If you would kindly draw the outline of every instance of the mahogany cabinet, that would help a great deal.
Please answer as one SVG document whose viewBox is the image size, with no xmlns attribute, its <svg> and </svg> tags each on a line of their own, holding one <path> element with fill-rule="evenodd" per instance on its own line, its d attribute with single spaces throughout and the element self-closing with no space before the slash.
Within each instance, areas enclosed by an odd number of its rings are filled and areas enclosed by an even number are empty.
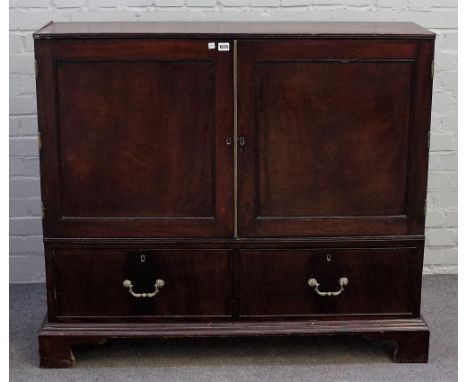
<svg viewBox="0 0 468 382">
<path fill-rule="evenodd" d="M 434 41 L 434 34 L 412 23 L 50 23 L 34 34 L 39 121 L 43 223 L 49 312 L 38 337 L 42 367 L 67 367 L 75 364 L 71 347 L 81 343 L 101 343 L 110 338 L 158 337 L 359 335 L 396 342 L 394 357 L 398 362 L 428 362 L 429 330 L 420 313 Z"/>
</svg>

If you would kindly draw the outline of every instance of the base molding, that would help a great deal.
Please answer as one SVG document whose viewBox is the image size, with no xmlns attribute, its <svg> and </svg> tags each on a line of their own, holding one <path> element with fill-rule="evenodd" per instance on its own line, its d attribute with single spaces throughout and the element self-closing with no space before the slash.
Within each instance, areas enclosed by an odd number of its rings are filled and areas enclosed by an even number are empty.
<svg viewBox="0 0 468 382">
<path fill-rule="evenodd" d="M 371 340 L 383 340 L 396 342 L 396 347 L 392 357 L 395 362 L 410 363 L 424 363 L 428 361 L 429 336 L 429 329 L 423 317 L 410 319 L 350 320 L 332 321 L 318 320 L 296 321 L 255 321 L 176 323 L 52 323 L 44 321 L 39 334 L 40 367 L 59 368 L 73 367 L 76 363 L 71 347 L 82 344 L 103 344 L 107 339 L 114 338 L 185 338 L 208 337 L 287 336 L 342 335 L 361 335 Z"/>
</svg>

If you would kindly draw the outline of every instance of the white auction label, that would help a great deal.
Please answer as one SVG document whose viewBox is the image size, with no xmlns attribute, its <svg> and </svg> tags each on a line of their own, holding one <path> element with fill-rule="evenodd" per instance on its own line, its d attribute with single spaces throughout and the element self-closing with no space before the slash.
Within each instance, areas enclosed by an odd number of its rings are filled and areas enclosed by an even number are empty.
<svg viewBox="0 0 468 382">
<path fill-rule="evenodd" d="M 229 51 L 230 49 L 230 43 L 228 42 L 219 42 L 218 45 L 218 51 Z"/>
</svg>

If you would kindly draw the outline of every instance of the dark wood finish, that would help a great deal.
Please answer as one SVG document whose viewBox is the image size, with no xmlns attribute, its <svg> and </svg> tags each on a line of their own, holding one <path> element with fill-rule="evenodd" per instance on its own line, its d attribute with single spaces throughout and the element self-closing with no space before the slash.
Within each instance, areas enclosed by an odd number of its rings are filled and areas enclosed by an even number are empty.
<svg viewBox="0 0 468 382">
<path fill-rule="evenodd" d="M 45 208 L 44 236 L 117 237 L 157 236 L 162 237 L 233 236 L 233 149 L 226 145 L 226 137 L 232 137 L 232 52 L 216 55 L 207 48 L 207 41 L 166 40 L 157 44 L 145 40 L 133 41 L 42 41 L 35 41 L 39 75 L 38 86 L 39 127 L 44 148 L 41 152 L 42 195 Z"/>
<path fill-rule="evenodd" d="M 166 268 L 169 274 L 187 272 L 187 279 L 197 278 L 198 270 L 197 263 L 203 263 L 202 271 L 208 267 L 213 270 L 216 263 L 217 274 L 210 272 L 201 283 L 206 286 L 208 294 L 215 293 L 220 297 L 215 301 L 225 301 L 226 313 L 208 316 L 191 314 L 185 316 L 180 312 L 194 308 L 181 305 L 178 315 L 171 314 L 171 319 L 182 320 L 222 320 L 239 318 L 240 311 L 238 295 L 242 292 L 251 298 L 257 296 L 258 291 L 249 291 L 248 283 L 239 279 L 243 270 L 250 271 L 254 278 L 251 283 L 259 282 L 264 279 L 263 268 L 270 269 L 275 263 L 264 265 L 264 256 L 254 256 L 271 253 L 300 254 L 315 256 L 319 254 L 340 254 L 345 250 L 352 254 L 369 253 L 377 254 L 413 252 L 411 256 L 402 258 L 398 264 L 407 264 L 406 273 L 422 268 L 422 257 L 424 242 L 421 238 L 407 238 L 398 240 L 386 238 L 350 238 L 344 239 L 317 238 L 312 240 L 284 239 L 268 240 L 260 239 L 195 241 L 171 240 L 119 240 L 115 239 L 103 240 L 47 240 L 46 255 L 47 284 L 54 286 L 48 289 L 48 312 L 50 321 L 73 322 L 79 321 L 120 322 L 128 320 L 143 322 L 167 321 L 167 312 L 161 313 L 158 299 L 170 291 L 163 289 L 153 302 L 134 301 L 134 305 L 130 304 L 133 300 L 120 285 L 130 272 L 136 273 L 135 280 L 145 280 L 147 290 L 152 290 L 155 277 L 161 267 L 155 265 L 163 260 L 170 263 Z M 400 292 L 405 294 L 403 298 L 414 302 L 412 308 L 415 316 L 419 311 L 421 278 L 416 275 L 409 277 L 412 288 Z M 81 311 L 80 315 L 65 315 L 60 312 L 60 301 L 63 297 L 61 292 L 56 289 L 64 289 L 63 281 L 71 294 L 66 300 L 72 302 L 74 309 Z M 190 298 L 193 304 L 193 292 L 188 286 L 193 282 L 184 282 L 174 285 L 179 292 L 177 299 Z M 376 313 L 373 306 L 369 305 L 368 309 L 361 312 L 360 317 L 369 318 L 393 316 L 387 312 Z M 280 256 L 284 262 L 295 267 L 296 256 Z M 97 315 L 88 311 L 94 308 L 107 311 L 106 315 Z M 186 256 L 191 256 L 193 267 L 189 269 L 184 265 Z M 288 313 L 283 315 L 269 316 L 272 320 L 280 320 L 284 317 L 292 318 Z M 118 312 L 131 310 L 127 315 L 109 314 L 109 309 Z M 247 316 L 243 314 L 242 319 L 259 320 L 262 316 Z M 114 302 L 112 306 L 102 305 L 102 301 L 109 298 Z M 146 254 L 147 263 L 140 263 L 140 254 Z M 216 291 L 208 289 L 214 282 L 221 289 Z M 330 317 L 317 312 L 314 316 L 318 318 Z M 385 302 L 376 297 L 378 308 Z M 229 307 L 228 298 L 232 298 L 232 311 Z M 263 276 L 257 280 L 255 269 Z M 341 256 L 342 261 L 347 262 L 349 257 Z M 335 313 L 332 319 L 339 319 L 340 315 Z M 249 261 L 252 267 L 248 266 L 240 266 Z M 176 309 L 177 303 L 173 301 L 171 307 Z M 397 281 L 402 276 L 400 271 L 396 277 Z M 336 261 L 332 261 L 334 269 L 337 265 Z M 83 274 L 77 279 L 74 274 Z M 238 257 L 239 249 L 244 253 Z M 88 269 L 95 269 L 90 275 Z M 204 300 L 205 304 L 215 304 Z M 304 272 L 304 268 L 297 271 Z"/>
<path fill-rule="evenodd" d="M 206 317 L 231 316 L 230 252 L 221 250 L 106 250 L 53 250 L 52 257 L 54 281 L 56 319 L 62 321 L 88 317 L 95 320 L 105 317 L 124 317 L 129 319 L 135 316 L 148 318 L 152 316 L 177 317 L 197 316 Z M 146 293 L 153 292 L 156 279 L 163 279 L 165 284 L 154 298 L 134 298 L 122 284 L 125 279 L 131 279 L 135 293 Z M 103 304 L 103 301 L 112 301 L 112 304 Z"/>
<path fill-rule="evenodd" d="M 422 253 L 414 248 L 368 248 L 328 249 L 278 250 L 274 249 L 252 250 L 242 250 L 240 258 L 240 317 L 261 316 L 312 316 L 316 317 L 373 315 L 386 316 L 419 316 L 421 278 L 416 276 Z M 336 291 L 340 289 L 339 280 L 344 276 L 350 281 L 339 296 L 320 296 L 308 283 L 309 278 L 315 278 L 320 284 L 319 291 Z"/>
<path fill-rule="evenodd" d="M 169 37 L 188 38 L 196 37 L 205 38 L 235 38 L 288 36 L 295 39 L 303 37 L 328 38 L 340 37 L 351 38 L 376 38 L 389 37 L 401 39 L 433 39 L 436 34 L 414 23 L 374 22 L 237 22 L 228 22 L 221 22 L 80 22 L 66 23 L 58 22 L 50 23 L 33 34 L 35 39 L 80 38 L 137 38 L 144 37 L 165 38 Z"/>
<path fill-rule="evenodd" d="M 74 364 L 72 347 L 84 343 L 103 343 L 107 338 L 308 335 L 358 335 L 396 343 L 394 359 L 399 362 L 428 362 L 429 329 L 420 316 L 420 295 L 424 245 L 424 229 L 434 41 L 435 34 L 411 23 L 51 23 L 34 34 L 36 58 L 44 237 L 49 315 L 39 334 L 41 367 L 68 367 Z M 348 277 L 349 283 L 339 296 L 319 296 L 306 282 L 314 276 L 323 291 L 336 291 L 339 277 Z M 155 298 L 133 298 L 121 283 L 130 278 L 137 293 L 153 292 L 156 277 L 166 282 Z M 218 42 L 230 43 L 228 51 L 216 50 Z"/>
<path fill-rule="evenodd" d="M 417 247 L 422 251 L 424 246 L 424 237 L 420 235 L 413 236 L 349 237 L 280 238 L 270 239 L 266 238 L 208 239 L 201 238 L 197 239 L 169 238 L 158 239 L 154 238 L 44 238 L 46 249 L 115 249 L 127 249 L 144 248 L 145 250 L 154 249 L 260 249 L 281 248 L 285 249 L 304 248 L 308 249 L 317 248 L 373 248 L 377 247 L 388 248 Z"/>
<path fill-rule="evenodd" d="M 397 347 L 393 354 L 393 361 L 400 363 L 427 363 L 429 358 L 429 345 L 430 333 L 428 329 L 423 331 L 419 331 L 407 333 L 403 333 L 398 336 L 387 335 L 387 339 L 388 337 L 397 343 Z"/>
<path fill-rule="evenodd" d="M 428 329 L 425 330 L 415 331 L 395 333 L 366 334 L 365 337 L 370 340 L 386 340 L 395 343 L 396 345 L 392 354 L 392 358 L 394 362 L 403 363 L 427 363 L 429 356 L 429 345 L 430 333 Z"/>
<path fill-rule="evenodd" d="M 246 143 L 239 155 L 239 232 L 241 236 L 282 236 L 414 234 L 423 233 L 422 218 L 426 191 L 422 186 L 427 158 L 427 146 L 423 154 L 421 146 L 427 136 L 429 123 L 413 116 L 429 114 L 430 96 L 423 86 L 414 86 L 424 72 L 426 83 L 431 81 L 429 72 L 431 61 L 429 55 L 420 51 L 427 46 L 413 41 L 354 41 L 332 40 L 287 41 L 283 40 L 257 41 L 239 43 L 239 135 L 245 137 Z"/>
<path fill-rule="evenodd" d="M 407 139 L 409 127 L 411 74 L 412 68 L 411 62 L 351 62 L 298 61 L 294 62 L 257 62 L 258 163 L 257 185 L 258 191 L 257 219 L 280 218 L 294 219 L 305 216 L 334 217 L 400 216 L 406 214 L 407 152 Z M 329 115 L 322 110 L 333 110 Z"/>
<path fill-rule="evenodd" d="M 421 317 L 416 319 L 378 320 L 317 321 L 245 322 L 188 323 L 144 324 L 133 323 L 115 324 L 78 323 L 74 324 L 50 323 L 44 322 L 39 337 L 41 361 L 41 367 L 72 367 L 75 362 L 71 347 L 85 342 L 96 343 L 102 343 L 108 338 L 185 338 L 216 337 L 276 336 L 309 336 L 332 335 L 362 335 L 367 338 L 377 340 L 389 340 L 396 343 L 396 348 L 392 358 L 399 362 L 427 362 L 429 331 L 425 322 Z"/>
<path fill-rule="evenodd" d="M 63 219 L 99 218 L 104 219 L 130 218 L 134 217 L 176 219 L 201 218 L 214 219 L 214 191 L 215 187 L 213 155 L 214 121 L 213 63 L 205 61 L 195 62 L 82 62 L 58 61 L 56 65 L 59 97 L 58 105 L 60 130 L 62 187 L 61 195 Z M 92 88 L 93 97 L 85 97 Z M 187 118 L 192 111 L 196 112 Z"/>
<path fill-rule="evenodd" d="M 40 367 L 47 368 L 67 368 L 75 366 L 76 360 L 71 347 L 83 344 L 92 344 L 101 345 L 105 343 L 107 339 L 106 337 L 92 336 L 83 335 L 79 336 L 69 337 L 61 335 L 57 336 L 57 335 L 50 336 L 39 334 Z"/>
</svg>

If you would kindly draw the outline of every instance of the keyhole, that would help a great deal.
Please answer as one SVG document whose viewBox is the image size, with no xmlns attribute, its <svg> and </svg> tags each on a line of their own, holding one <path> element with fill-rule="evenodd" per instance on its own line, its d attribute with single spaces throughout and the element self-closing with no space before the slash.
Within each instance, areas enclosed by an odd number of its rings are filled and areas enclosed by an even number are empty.
<svg viewBox="0 0 468 382">
<path fill-rule="evenodd" d="M 240 137 L 239 139 L 238 137 L 239 149 L 241 151 L 243 151 L 245 144 L 245 139 L 244 137 Z"/>
<path fill-rule="evenodd" d="M 332 255 L 331 254 L 327 254 L 326 256 L 326 260 L 329 262 L 333 261 L 332 260 Z"/>
<path fill-rule="evenodd" d="M 146 260 L 146 258 L 145 254 L 141 254 L 140 256 L 140 260 L 143 264 Z"/>
</svg>

